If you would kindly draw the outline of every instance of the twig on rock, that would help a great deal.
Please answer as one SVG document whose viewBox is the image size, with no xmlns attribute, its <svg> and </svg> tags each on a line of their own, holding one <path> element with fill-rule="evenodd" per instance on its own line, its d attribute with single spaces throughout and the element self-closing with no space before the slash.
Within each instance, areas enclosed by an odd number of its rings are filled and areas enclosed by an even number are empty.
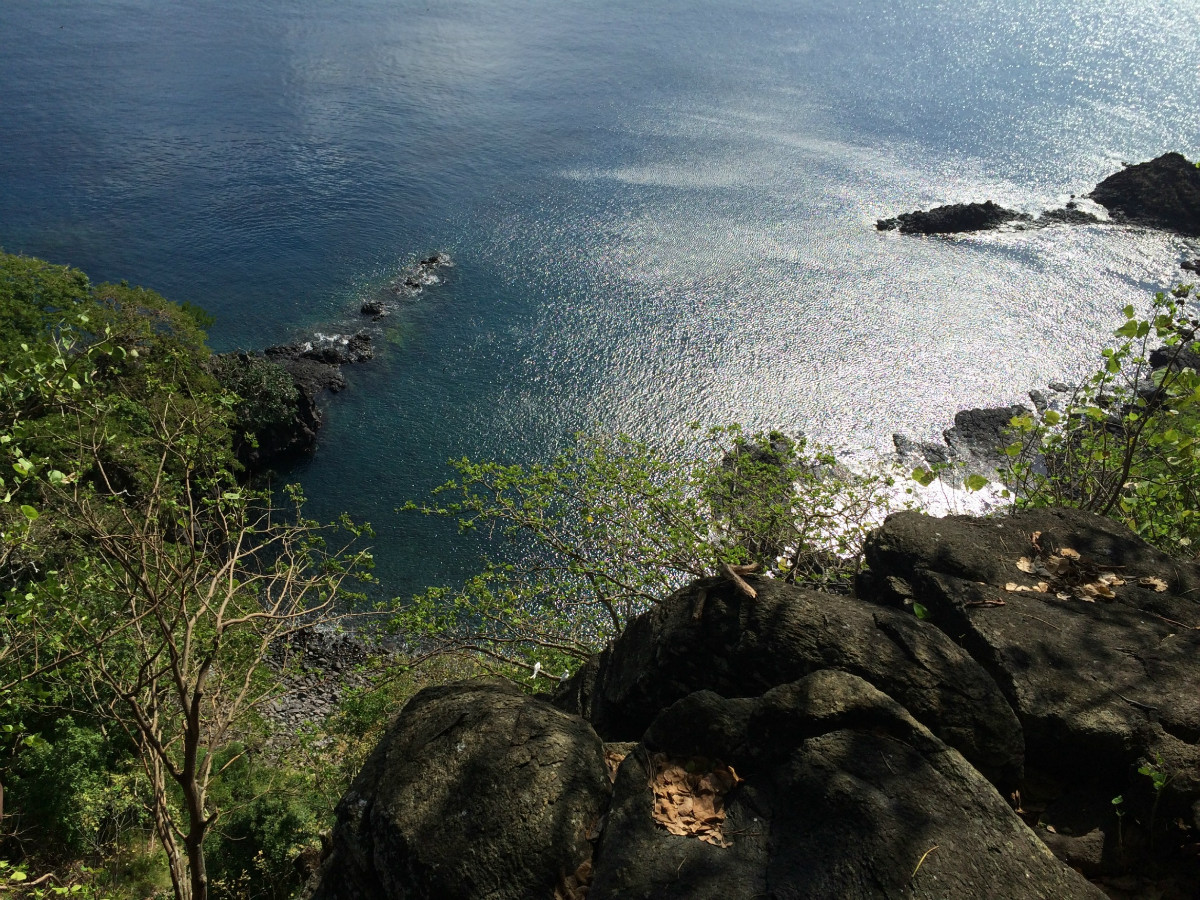
<svg viewBox="0 0 1200 900">
<path fill-rule="evenodd" d="M 742 578 L 742 574 L 748 574 L 757 569 L 757 565 L 745 566 L 732 566 L 727 563 L 721 563 L 721 570 L 727 579 L 732 582 L 739 591 L 750 599 L 756 599 L 757 591 Z"/>
</svg>

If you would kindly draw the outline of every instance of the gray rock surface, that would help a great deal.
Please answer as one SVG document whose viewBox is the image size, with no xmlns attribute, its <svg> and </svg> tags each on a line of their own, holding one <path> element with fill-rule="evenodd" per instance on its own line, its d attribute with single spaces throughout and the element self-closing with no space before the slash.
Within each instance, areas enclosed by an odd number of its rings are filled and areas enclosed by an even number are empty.
<svg viewBox="0 0 1200 900">
<path fill-rule="evenodd" d="M 889 611 L 851 597 L 817 594 L 772 579 L 750 577 L 759 596 L 751 601 L 722 578 L 695 582 L 634 621 L 610 647 L 592 659 L 559 690 L 556 703 L 587 718 L 606 740 L 637 740 L 663 708 L 697 690 L 710 690 L 729 697 L 752 697 L 820 669 L 837 669 L 858 675 L 905 705 L 917 718 L 999 784 L 1010 788 L 1022 772 L 1023 746 L 1019 725 L 1003 696 L 988 674 L 947 636 L 908 613 Z"/>
<path fill-rule="evenodd" d="M 406 897 L 439 900 L 523 900 L 553 896 L 557 884 L 591 857 L 589 838 L 607 807 L 611 790 L 601 741 L 587 724 L 501 680 L 481 680 L 424 689 L 409 702 L 338 805 L 332 852 L 313 895 L 316 900 L 399 900 Z"/>
<path fill-rule="evenodd" d="M 1172 776 L 1164 795 L 1181 812 L 1200 799 L 1200 573 L 1198 566 L 1169 559 L 1111 520 L 1076 510 L 1028 510 L 995 520 L 960 517 L 937 519 L 913 512 L 894 514 L 866 544 L 870 576 L 860 584 L 860 594 L 899 606 L 917 600 L 930 612 L 931 621 L 962 644 L 995 678 L 1020 719 L 1026 739 L 1026 770 L 1069 784 L 1092 781 L 1105 802 L 1119 794 L 1147 793 L 1133 773 L 1139 765 L 1160 763 Z M 1058 575 L 1022 571 L 1020 560 L 1061 570 Z M 1117 576 L 1108 598 L 1094 585 Z M 1034 588 L 1044 582 L 1048 590 L 1009 590 L 1006 586 Z M 1065 559 L 1062 550 L 1078 552 L 1078 559 Z"/>
<path fill-rule="evenodd" d="M 664 711 L 647 733 L 644 744 L 625 759 L 618 774 L 609 819 L 598 846 L 590 898 L 837 898 L 920 897 L 1092 898 L 1104 896 L 1050 853 L 978 772 L 909 715 L 901 706 L 854 675 L 824 670 L 771 690 L 755 700 L 725 700 L 712 693 L 693 694 Z M 726 795 L 723 836 L 732 846 L 720 847 L 658 828 L 652 823 L 651 749 L 696 762 L 718 759 L 731 764 L 744 780 Z"/>
</svg>

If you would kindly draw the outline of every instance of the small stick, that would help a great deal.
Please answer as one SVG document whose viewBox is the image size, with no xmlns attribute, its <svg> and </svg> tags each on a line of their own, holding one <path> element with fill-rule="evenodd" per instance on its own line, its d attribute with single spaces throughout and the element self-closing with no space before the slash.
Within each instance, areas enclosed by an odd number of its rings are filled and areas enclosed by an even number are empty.
<svg viewBox="0 0 1200 900">
<path fill-rule="evenodd" d="M 756 599 L 757 593 L 741 576 L 738 570 L 744 570 L 748 567 L 742 566 L 734 567 L 727 563 L 721 563 L 721 570 L 728 580 L 730 580 L 739 591 L 750 599 Z"/>
<path fill-rule="evenodd" d="M 935 850 L 939 849 L 939 845 L 934 845 L 923 854 L 917 864 L 910 879 L 915 878 L 925 859 Z"/>
</svg>

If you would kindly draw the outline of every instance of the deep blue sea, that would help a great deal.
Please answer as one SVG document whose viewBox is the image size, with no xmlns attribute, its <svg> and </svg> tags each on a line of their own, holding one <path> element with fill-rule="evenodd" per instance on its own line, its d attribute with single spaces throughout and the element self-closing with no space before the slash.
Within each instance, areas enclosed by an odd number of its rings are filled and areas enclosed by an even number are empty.
<svg viewBox="0 0 1200 900">
<path fill-rule="evenodd" d="M 1124 306 L 1177 277 L 1183 242 L 1160 234 L 1102 227 L 997 233 L 946 241 L 876 233 L 875 218 L 937 203 L 989 199 L 1032 212 L 1061 203 L 1121 166 L 1171 150 L 1200 155 L 1200 6 L 1190 0 L 874 0 L 727 2 L 712 0 L 253 0 L 4 0 L 0 5 L 0 247 L 79 266 L 98 280 L 124 278 L 213 311 L 215 348 L 260 347 L 320 330 L 355 328 L 357 304 L 418 256 L 447 250 L 457 263 L 447 280 L 382 324 L 377 361 L 347 372 L 352 387 L 329 405 L 320 451 L 296 471 L 321 516 L 347 509 L 375 523 L 384 588 L 397 594 L 452 577 L 471 564 L 452 527 L 397 515 L 394 508 L 447 478 L 446 459 L 466 454 L 518 461 L 543 457 L 579 428 L 610 428 L 666 439 L 691 420 L 783 427 L 855 450 L 887 449 L 893 430 L 930 438 L 963 406 L 1002 403 L 1086 369 Z"/>
</svg>

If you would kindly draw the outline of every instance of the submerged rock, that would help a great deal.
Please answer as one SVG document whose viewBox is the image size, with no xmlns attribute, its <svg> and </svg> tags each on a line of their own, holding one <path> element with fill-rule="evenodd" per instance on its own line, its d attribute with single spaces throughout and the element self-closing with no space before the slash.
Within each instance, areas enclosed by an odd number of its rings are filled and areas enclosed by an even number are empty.
<svg viewBox="0 0 1200 900">
<path fill-rule="evenodd" d="M 880 219 L 875 225 L 880 231 L 895 230 L 905 234 L 944 234 L 970 232 L 994 229 L 1011 222 L 1021 222 L 1032 221 L 1029 215 L 1005 208 L 990 200 L 982 203 L 954 204 L 936 207 L 930 210 L 906 213 L 894 218 Z"/>
<path fill-rule="evenodd" d="M 1108 209 L 1117 220 L 1171 230 L 1186 236 L 1200 236 L 1200 170 L 1179 153 L 1167 153 L 1151 161 L 1127 167 L 1101 181 L 1088 197 Z"/>
</svg>

